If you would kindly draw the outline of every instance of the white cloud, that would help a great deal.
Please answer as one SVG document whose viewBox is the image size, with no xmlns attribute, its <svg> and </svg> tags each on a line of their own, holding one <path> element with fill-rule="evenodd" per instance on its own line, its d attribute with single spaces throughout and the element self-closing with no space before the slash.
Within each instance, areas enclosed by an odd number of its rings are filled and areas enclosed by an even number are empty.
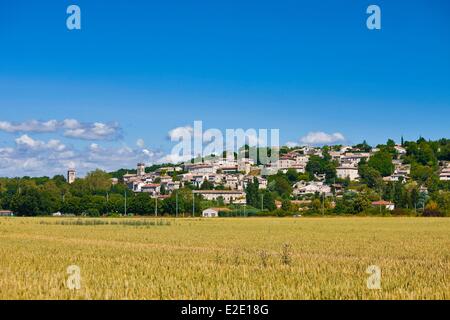
<svg viewBox="0 0 450 320">
<path fill-rule="evenodd" d="M 80 127 L 81 125 L 81 124 L 78 120 L 74 119 L 66 119 L 62 121 L 62 124 L 63 128 L 68 129 L 76 129 Z"/>
<path fill-rule="evenodd" d="M 0 121 L 0 130 L 12 133 L 21 132 L 38 132 L 42 133 L 47 132 L 55 132 L 58 128 L 58 121 L 54 120 L 44 121 L 30 120 L 30 121 L 18 123 L 14 122 L 14 123 L 6 121 Z"/>
<path fill-rule="evenodd" d="M 330 134 L 328 134 L 324 132 L 310 132 L 305 136 L 300 139 L 300 140 L 303 144 L 314 145 L 327 144 L 331 144 L 345 141 L 345 138 L 343 134 L 338 132 Z"/>
<path fill-rule="evenodd" d="M 70 138 L 86 140 L 116 140 L 122 137 L 122 130 L 118 123 L 104 123 L 100 122 L 88 123 L 82 123 L 75 119 L 66 119 L 62 121 L 53 120 L 45 121 L 32 120 L 24 122 L 16 122 L 0 121 L 0 131 L 3 131 L 11 133 L 45 133 L 62 131 L 65 136 Z"/>
<path fill-rule="evenodd" d="M 34 149 L 40 148 L 44 146 L 44 143 L 41 141 L 35 140 L 30 137 L 27 135 L 22 135 L 22 136 L 14 140 L 16 141 L 17 146 L 25 148 Z"/>
<path fill-rule="evenodd" d="M 58 140 L 54 139 L 50 140 L 46 143 L 42 141 L 38 140 L 36 140 L 25 134 L 14 140 L 17 146 L 17 147 L 23 150 L 52 150 L 60 152 L 65 150 L 67 147 Z"/>
<path fill-rule="evenodd" d="M 64 136 L 71 138 L 86 140 L 115 140 L 121 137 L 121 130 L 120 126 L 116 123 L 107 124 L 98 122 L 92 123 L 78 123 L 72 122 L 69 124 L 71 128 L 67 128 L 64 132 Z"/>
<path fill-rule="evenodd" d="M 288 141 L 285 145 L 290 148 L 293 148 L 299 146 L 299 143 L 298 142 Z"/>
<path fill-rule="evenodd" d="M 48 141 L 47 146 L 49 148 L 60 152 L 65 150 L 66 148 L 66 146 L 58 140 L 54 139 Z"/>
<path fill-rule="evenodd" d="M 140 148 L 144 148 L 145 146 L 145 141 L 141 138 L 136 141 L 136 145 Z"/>
<path fill-rule="evenodd" d="M 14 149 L 9 147 L 5 147 L 7 148 L 0 148 L 0 157 L 3 156 L 9 155 L 13 153 L 14 151 Z"/>
<path fill-rule="evenodd" d="M 153 151 L 147 149 L 143 149 L 142 152 L 142 153 L 148 157 L 152 157 L 156 155 L 155 154 Z"/>
<path fill-rule="evenodd" d="M 97 152 L 101 151 L 101 149 L 99 145 L 95 143 L 91 143 L 93 144 L 90 144 L 89 149 L 92 152 Z"/>
<path fill-rule="evenodd" d="M 157 161 L 157 163 L 171 163 L 175 164 L 184 162 L 188 161 L 192 159 L 192 156 L 190 155 L 180 155 L 182 154 L 170 153 L 172 154 L 163 155 L 165 156 L 159 158 Z"/>
<path fill-rule="evenodd" d="M 39 140 L 24 134 L 14 140 L 16 146 L 12 147 L 4 147 L 0 148 L 0 176 L 52 176 L 58 174 L 65 174 L 68 168 L 75 168 L 81 176 L 89 171 L 99 168 L 108 171 L 112 171 L 122 168 L 134 168 L 138 162 L 144 162 L 148 164 L 155 163 L 163 156 L 162 152 L 155 150 L 139 148 L 131 148 L 125 145 L 117 147 L 104 147 L 97 143 L 92 143 L 84 148 L 76 148 L 70 145 L 65 145 L 58 140 L 53 139 L 46 141 Z"/>
</svg>

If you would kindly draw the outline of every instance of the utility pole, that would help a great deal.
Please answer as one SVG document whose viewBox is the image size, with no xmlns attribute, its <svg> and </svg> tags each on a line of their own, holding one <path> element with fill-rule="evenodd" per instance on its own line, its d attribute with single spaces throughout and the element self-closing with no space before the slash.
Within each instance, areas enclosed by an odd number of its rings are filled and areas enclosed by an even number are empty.
<svg viewBox="0 0 450 320">
<path fill-rule="evenodd" d="M 159 216 L 158 215 L 158 208 L 157 197 L 155 194 L 155 217 Z"/>
<path fill-rule="evenodd" d="M 127 193 L 125 189 L 124 195 L 125 193 L 124 204 L 124 215 L 127 216 Z"/>
<path fill-rule="evenodd" d="M 263 204 L 264 197 L 264 194 L 261 194 L 261 211 L 265 210 L 264 209 Z"/>
<path fill-rule="evenodd" d="M 178 217 L 178 192 L 176 192 L 176 217 Z"/>
<path fill-rule="evenodd" d="M 192 208 L 193 206 L 192 213 L 192 217 L 195 217 L 195 196 L 193 192 L 192 194 Z"/>
<path fill-rule="evenodd" d="M 379 208 L 380 214 L 381 216 L 382 207 L 381 203 L 382 199 L 382 194 L 381 187 L 379 191 L 380 193 L 380 203 Z"/>
<path fill-rule="evenodd" d="M 325 199 L 325 193 L 323 193 L 322 209 L 322 214 L 324 217 L 324 211 L 325 207 L 324 209 Z"/>
</svg>

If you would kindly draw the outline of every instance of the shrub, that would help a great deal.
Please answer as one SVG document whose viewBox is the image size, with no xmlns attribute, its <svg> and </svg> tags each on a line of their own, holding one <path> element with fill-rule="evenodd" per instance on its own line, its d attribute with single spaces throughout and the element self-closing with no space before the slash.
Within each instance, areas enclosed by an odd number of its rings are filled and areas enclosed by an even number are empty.
<svg viewBox="0 0 450 320">
<path fill-rule="evenodd" d="M 100 214 L 99 210 L 94 208 L 91 208 L 87 210 L 84 213 L 85 215 L 93 217 L 99 217 L 100 215 Z"/>
<path fill-rule="evenodd" d="M 438 204 L 434 201 L 430 201 L 426 206 L 424 211 L 423 214 L 424 217 L 441 217 L 445 215 L 441 212 L 440 212 Z"/>
<path fill-rule="evenodd" d="M 289 212 L 286 211 L 282 209 L 278 209 L 274 211 L 273 210 L 273 215 L 279 217 L 284 217 L 289 215 Z"/>
<path fill-rule="evenodd" d="M 411 215 L 411 212 L 405 209 L 397 208 L 396 208 L 390 212 L 394 216 L 407 216 Z"/>
<path fill-rule="evenodd" d="M 425 209 L 422 216 L 425 217 L 443 217 L 444 215 L 443 213 L 438 210 Z"/>
</svg>

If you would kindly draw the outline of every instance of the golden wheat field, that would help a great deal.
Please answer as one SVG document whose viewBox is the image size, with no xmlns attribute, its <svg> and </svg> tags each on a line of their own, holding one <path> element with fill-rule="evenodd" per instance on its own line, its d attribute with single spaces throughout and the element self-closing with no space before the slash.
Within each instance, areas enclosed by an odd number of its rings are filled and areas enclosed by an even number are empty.
<svg viewBox="0 0 450 320">
<path fill-rule="evenodd" d="M 167 219 L 159 220 L 136 218 L 130 219 L 22 218 L 0 218 L 0 299 L 450 299 L 450 219 L 440 218 L 289 218 Z M 366 270 L 371 264 L 381 267 L 381 290 L 368 290 Z M 80 267 L 80 290 L 69 290 L 67 282 L 69 276 L 67 268 L 72 265 Z"/>
</svg>

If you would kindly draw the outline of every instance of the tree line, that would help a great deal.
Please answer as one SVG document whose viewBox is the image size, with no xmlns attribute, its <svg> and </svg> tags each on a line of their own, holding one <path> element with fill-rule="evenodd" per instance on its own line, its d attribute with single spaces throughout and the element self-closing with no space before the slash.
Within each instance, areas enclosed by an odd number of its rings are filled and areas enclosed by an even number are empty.
<svg viewBox="0 0 450 320">
<path fill-rule="evenodd" d="M 154 199 L 147 193 L 135 193 L 130 190 L 122 182 L 114 185 L 110 182 L 113 175 L 100 170 L 96 170 L 87 174 L 85 178 L 77 179 L 69 185 L 63 175 L 57 175 L 52 178 L 46 177 L 33 178 L 29 177 L 15 178 L 0 178 L 0 207 L 5 210 L 10 210 L 20 216 L 32 216 L 47 215 L 58 212 L 65 214 L 84 215 L 90 216 L 134 214 L 143 215 L 174 215 L 179 214 L 200 215 L 203 209 L 209 206 L 217 205 L 217 203 L 203 200 L 200 196 L 194 196 L 190 188 L 183 188 L 163 199 Z"/>
</svg>

